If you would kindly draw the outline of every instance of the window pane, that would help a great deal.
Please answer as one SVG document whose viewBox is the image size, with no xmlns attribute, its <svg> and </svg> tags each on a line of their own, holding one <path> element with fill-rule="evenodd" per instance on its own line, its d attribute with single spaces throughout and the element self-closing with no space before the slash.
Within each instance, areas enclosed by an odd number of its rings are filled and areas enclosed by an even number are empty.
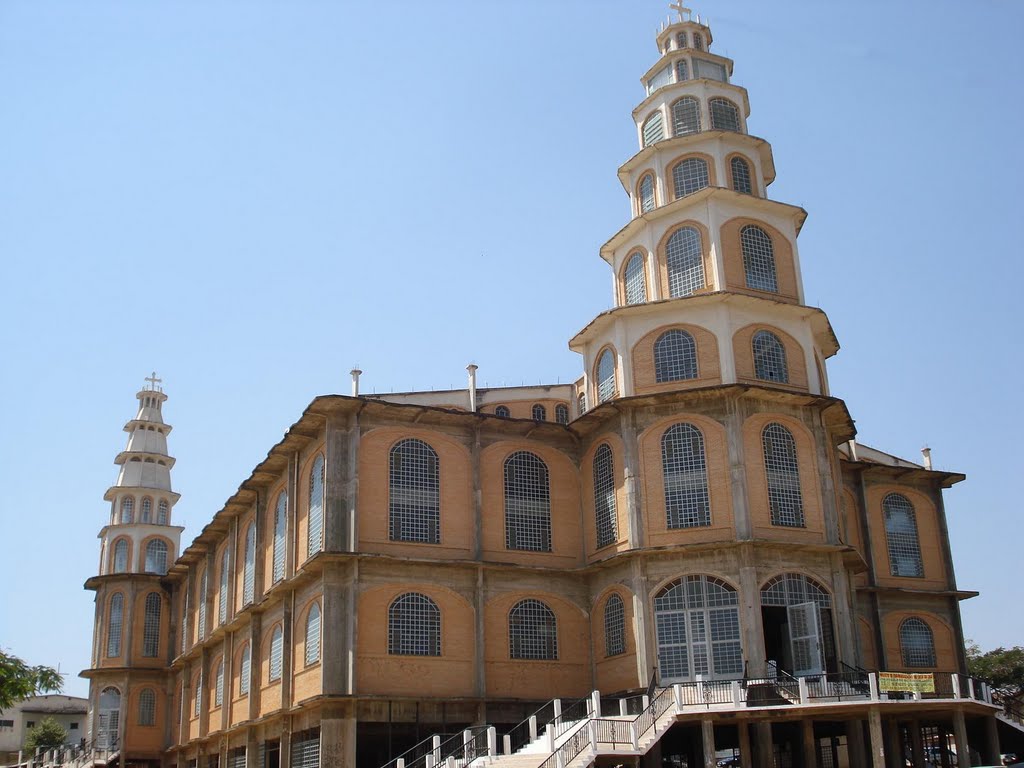
<svg viewBox="0 0 1024 768">
<path fill-rule="evenodd" d="M 605 656 L 611 656 L 625 653 L 625 634 L 624 605 L 620 595 L 614 594 L 607 601 L 604 614 L 605 644 Z"/>
<path fill-rule="evenodd" d="M 554 660 L 558 658 L 557 649 L 557 629 L 555 615 L 548 606 L 538 600 L 528 599 L 515 604 L 509 615 L 509 637 L 510 659 L 541 659 Z"/>
<path fill-rule="evenodd" d="M 700 106 L 698 100 L 687 96 L 677 101 L 672 105 L 673 135 L 680 136 L 700 132 Z"/>
<path fill-rule="evenodd" d="M 710 525 L 710 503 L 708 490 L 703 435 L 693 426 L 685 423 L 673 425 L 662 436 L 662 455 L 666 516 L 668 528 L 673 529 Z"/>
<path fill-rule="evenodd" d="M 739 132 L 741 128 L 739 113 L 738 108 L 731 102 L 725 99 L 719 98 L 713 98 L 709 100 L 709 109 L 711 120 L 712 129 Z"/>
<path fill-rule="evenodd" d="M 642 214 L 651 211 L 655 208 L 655 188 L 653 176 L 647 175 L 640 181 L 640 209 Z"/>
<path fill-rule="evenodd" d="M 433 600 L 423 594 L 415 593 L 408 593 L 396 599 L 389 608 L 388 625 L 388 654 L 399 655 L 441 656 L 441 635 L 440 612 Z"/>
<path fill-rule="evenodd" d="M 772 525 L 799 527 L 805 527 L 797 456 L 795 442 L 789 430 L 776 422 L 766 426 L 762 435 L 762 441 Z"/>
<path fill-rule="evenodd" d="M 645 147 L 660 141 L 664 138 L 664 125 L 661 111 L 654 113 L 648 117 L 643 126 L 643 143 Z"/>
<path fill-rule="evenodd" d="M 743 255 L 746 284 L 748 288 L 772 292 L 778 292 L 773 246 L 771 239 L 760 227 L 749 225 L 742 228 L 741 233 L 741 246 Z"/>
<path fill-rule="evenodd" d="M 601 354 L 598 365 L 598 402 L 602 403 L 616 396 L 615 368 L 614 357 L 611 351 L 607 349 Z"/>
<path fill-rule="evenodd" d="M 608 444 L 603 444 L 597 449 L 593 462 L 593 473 L 595 508 L 596 536 L 598 549 L 613 543 L 618 539 L 613 454 Z"/>
<path fill-rule="evenodd" d="M 709 186 L 708 164 L 701 158 L 689 158 L 673 166 L 673 173 L 674 194 L 677 199 L 691 194 Z"/>
<path fill-rule="evenodd" d="M 765 381 L 788 383 L 788 369 L 785 348 L 781 341 L 775 334 L 768 331 L 760 330 L 753 335 L 752 344 L 756 378 Z"/>
<path fill-rule="evenodd" d="M 389 533 L 391 540 L 438 544 L 440 540 L 439 524 L 440 502 L 439 459 L 435 451 L 425 442 L 415 439 L 405 439 L 396 444 L 390 451 L 389 490 Z"/>
<path fill-rule="evenodd" d="M 915 511 L 910 501 L 903 494 L 891 493 L 884 498 L 883 507 L 890 563 L 891 575 L 907 577 L 923 577 L 924 573 L 917 528 Z"/>
<path fill-rule="evenodd" d="M 274 518 L 273 561 L 272 583 L 282 580 L 285 575 L 287 494 L 283 492 L 278 495 Z"/>
<path fill-rule="evenodd" d="M 517 550 L 551 551 L 551 527 L 549 478 L 547 466 L 540 458 L 529 452 L 519 451 L 509 456 L 504 465 L 505 516 L 506 528 L 506 548 Z"/>
<path fill-rule="evenodd" d="M 666 263 L 668 274 L 670 298 L 685 297 L 705 287 L 705 277 L 703 261 L 703 247 L 700 233 L 694 227 L 682 227 L 672 234 L 666 246 Z"/>
<path fill-rule="evenodd" d="M 733 157 L 730 162 L 732 182 L 732 188 L 736 191 L 745 194 L 752 194 L 753 192 L 751 172 L 749 164 L 744 159 L 737 157 Z"/>
<path fill-rule="evenodd" d="M 654 358 L 657 383 L 698 378 L 697 366 L 696 347 L 692 336 L 686 331 L 673 329 L 666 332 L 657 339 L 654 345 Z"/>
<path fill-rule="evenodd" d="M 936 667 L 936 662 L 933 633 L 930 628 L 923 620 L 915 618 L 909 618 L 900 625 L 900 640 L 903 664 L 908 667 Z"/>
<path fill-rule="evenodd" d="M 323 455 L 318 455 L 314 462 L 310 477 L 307 548 L 307 557 L 311 557 L 322 549 L 323 527 L 324 481 L 325 465 Z"/>
<path fill-rule="evenodd" d="M 637 253 L 630 258 L 625 271 L 625 297 L 627 306 L 645 302 L 647 297 L 646 280 L 643 254 Z"/>
</svg>

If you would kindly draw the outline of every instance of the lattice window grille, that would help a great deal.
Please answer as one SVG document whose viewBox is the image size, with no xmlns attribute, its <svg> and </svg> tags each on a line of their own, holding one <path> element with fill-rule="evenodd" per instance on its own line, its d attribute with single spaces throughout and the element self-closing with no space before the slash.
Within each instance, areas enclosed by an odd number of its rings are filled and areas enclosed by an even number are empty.
<svg viewBox="0 0 1024 768">
<path fill-rule="evenodd" d="M 148 524 L 152 522 L 152 503 L 151 499 L 147 497 L 142 500 L 141 505 L 140 522 L 143 523 Z"/>
<path fill-rule="evenodd" d="M 314 603 L 310 609 L 307 618 L 305 636 L 305 664 L 308 665 L 314 664 L 320 660 L 321 631 L 321 615 L 320 608 L 318 603 Z"/>
<path fill-rule="evenodd" d="M 692 335 L 685 331 L 676 329 L 672 329 L 659 336 L 654 345 L 654 358 L 657 383 L 694 379 L 698 377 L 696 346 Z"/>
<path fill-rule="evenodd" d="M 497 417 L 504 418 L 510 418 L 510 411 L 506 406 L 500 405 L 496 406 L 494 412 Z"/>
<path fill-rule="evenodd" d="M 439 524 L 440 512 L 440 499 L 439 460 L 435 451 L 425 442 L 415 439 L 403 439 L 390 450 L 389 467 L 389 536 L 392 541 L 406 541 L 436 544 L 440 542 Z"/>
<path fill-rule="evenodd" d="M 678 33 L 676 39 L 678 49 L 685 49 L 687 46 L 687 37 L 685 32 Z"/>
<path fill-rule="evenodd" d="M 709 100 L 709 107 L 712 129 L 739 132 L 741 131 L 741 127 L 739 111 L 733 103 L 723 98 L 713 98 Z"/>
<path fill-rule="evenodd" d="M 539 404 L 535 404 L 532 408 L 532 414 L 533 420 L 538 421 L 546 421 L 546 410 L 544 406 Z"/>
<path fill-rule="evenodd" d="M 558 658 L 556 617 L 552 610 L 544 603 L 533 599 L 519 601 L 511 610 L 509 616 L 509 637 L 510 659 L 554 660 Z"/>
<path fill-rule="evenodd" d="M 250 689 L 251 669 L 251 656 L 250 647 L 247 643 L 243 649 L 240 658 L 239 683 L 239 695 L 247 695 Z"/>
<path fill-rule="evenodd" d="M 202 692 L 204 683 L 203 678 L 202 671 L 200 670 L 195 679 L 194 683 L 195 687 L 193 709 L 193 717 L 198 717 L 201 711 L 202 699 Z"/>
<path fill-rule="evenodd" d="M 282 678 L 283 664 L 283 633 L 281 627 L 277 626 L 273 631 L 270 644 L 269 663 L 269 673 L 268 677 L 270 682 L 278 681 Z"/>
<path fill-rule="evenodd" d="M 282 492 L 278 495 L 274 518 L 274 530 L 272 564 L 272 584 L 284 579 L 285 575 L 286 547 L 287 507 L 287 494 Z"/>
<path fill-rule="evenodd" d="M 506 547 L 511 550 L 551 551 L 551 523 L 549 473 L 546 464 L 538 457 L 530 452 L 520 451 L 508 456 L 504 465 L 504 476 Z"/>
<path fill-rule="evenodd" d="M 779 423 L 770 423 L 763 429 L 762 441 L 772 525 L 792 527 L 805 527 L 796 445 L 791 432 Z"/>
<path fill-rule="evenodd" d="M 200 581 L 198 597 L 198 611 L 197 632 L 198 640 L 201 641 L 205 639 L 207 631 L 206 614 L 206 609 L 208 593 L 208 569 L 204 569 Z"/>
<path fill-rule="evenodd" d="M 687 577 L 665 587 L 655 599 L 655 613 L 661 675 L 663 680 L 691 678 L 696 675 L 726 676 L 739 674 L 744 669 L 739 627 L 738 595 L 730 586 L 716 578 L 700 575 Z"/>
<path fill-rule="evenodd" d="M 613 455 L 611 448 L 606 444 L 601 444 L 595 453 L 593 461 L 593 474 L 597 547 L 601 548 L 609 545 L 618 540 L 617 517 Z"/>
<path fill-rule="evenodd" d="M 113 573 L 119 573 L 126 572 L 128 567 L 128 545 L 126 540 L 120 539 L 115 543 L 113 563 Z"/>
<path fill-rule="evenodd" d="M 635 253 L 628 260 L 625 275 L 625 299 L 628 306 L 645 302 L 647 297 L 645 266 L 643 254 Z"/>
<path fill-rule="evenodd" d="M 291 768 L 320 768 L 320 731 L 318 728 L 292 735 L 290 764 Z"/>
<path fill-rule="evenodd" d="M 670 297 L 675 298 L 688 296 L 705 286 L 702 239 L 699 232 L 693 227 L 684 227 L 679 229 L 670 237 L 666 247 L 666 257 Z"/>
<path fill-rule="evenodd" d="M 611 350 L 606 349 L 601 355 L 599 359 L 597 373 L 598 384 L 597 388 L 598 402 L 602 403 L 615 397 L 616 393 L 615 368 L 615 364 L 614 357 Z"/>
<path fill-rule="evenodd" d="M 129 524 L 133 522 L 134 518 L 134 499 L 131 497 L 123 497 L 120 506 L 121 509 L 120 522 L 124 524 Z"/>
<path fill-rule="evenodd" d="M 246 605 L 254 601 L 254 588 L 255 584 L 254 577 L 256 532 L 255 529 L 255 524 L 251 523 L 247 529 L 245 543 L 243 569 L 243 605 Z"/>
<path fill-rule="evenodd" d="M 702 59 L 693 59 L 693 66 L 695 73 L 695 77 L 723 82 L 728 82 L 728 75 L 725 67 L 718 63 Z"/>
<path fill-rule="evenodd" d="M 907 667 L 936 667 L 936 658 L 933 633 L 927 623 L 917 617 L 912 617 L 903 621 L 900 627 L 900 642 L 903 665 Z"/>
<path fill-rule="evenodd" d="M 435 602 L 425 595 L 418 593 L 406 593 L 395 600 L 388 609 L 388 653 L 394 655 L 441 656 L 441 621 L 440 612 Z"/>
<path fill-rule="evenodd" d="M 169 509 L 169 505 L 165 500 L 161 500 L 158 505 L 158 509 L 157 524 L 164 525 L 168 525 Z"/>
<path fill-rule="evenodd" d="M 246 768 L 246 749 L 242 747 L 231 750 L 228 757 L 227 768 Z"/>
<path fill-rule="evenodd" d="M 142 657 L 153 658 L 158 657 L 162 606 L 162 600 L 157 592 L 147 594 L 144 605 L 143 644 Z"/>
<path fill-rule="evenodd" d="M 147 688 L 140 693 L 139 702 L 138 724 L 141 726 L 151 726 L 155 725 L 155 715 L 156 705 L 155 694 L 153 690 Z"/>
<path fill-rule="evenodd" d="M 123 613 L 124 597 L 120 592 L 112 596 L 109 606 L 107 637 L 107 656 L 112 658 L 121 656 L 121 645 L 123 621 Z"/>
<path fill-rule="evenodd" d="M 890 563 L 891 575 L 906 577 L 924 577 L 924 572 L 914 507 L 906 497 L 897 493 L 890 493 L 883 500 L 883 509 Z"/>
<path fill-rule="evenodd" d="M 693 45 L 694 49 L 699 50 L 704 50 L 704 45 L 703 36 L 699 33 L 693 33 Z"/>
<path fill-rule="evenodd" d="M 654 210 L 655 206 L 655 188 L 653 176 L 648 174 L 644 176 L 640 183 L 639 189 L 640 193 L 640 210 L 642 214 Z"/>
<path fill-rule="evenodd" d="M 817 582 L 802 574 L 790 573 L 777 576 L 770 580 L 761 590 L 761 605 L 783 607 L 810 602 L 814 602 L 824 609 L 831 608 L 831 598 L 827 590 Z"/>
<path fill-rule="evenodd" d="M 687 62 L 685 59 L 681 59 L 676 62 L 676 82 L 684 82 L 689 79 L 689 75 Z"/>
<path fill-rule="evenodd" d="M 224 665 L 223 661 L 220 661 L 217 667 L 215 679 L 214 707 L 221 707 L 223 702 L 224 682 Z"/>
<path fill-rule="evenodd" d="M 606 604 L 604 613 L 605 655 L 609 657 L 625 653 L 625 617 L 623 600 L 618 594 L 612 594 Z"/>
<path fill-rule="evenodd" d="M 556 423 L 565 425 L 569 423 L 569 410 L 567 406 L 563 404 L 556 405 L 555 411 Z"/>
<path fill-rule="evenodd" d="M 180 644 L 180 650 L 183 654 L 189 647 L 189 641 L 190 596 L 190 592 L 187 588 L 184 590 L 181 619 Z"/>
<path fill-rule="evenodd" d="M 167 570 L 168 549 L 166 543 L 161 540 L 153 540 L 148 543 L 146 548 L 145 565 L 145 569 L 147 573 L 166 574 Z"/>
<path fill-rule="evenodd" d="M 733 157 L 730 162 L 732 185 L 733 190 L 743 194 L 753 194 L 752 176 L 749 163 L 745 159 L 738 157 Z"/>
<path fill-rule="evenodd" d="M 322 454 L 316 457 L 310 475 L 308 518 L 307 557 L 311 557 L 322 549 L 323 543 L 323 517 L 325 474 L 325 462 Z"/>
<path fill-rule="evenodd" d="M 687 158 L 674 166 L 672 172 L 675 198 L 678 199 L 694 193 L 709 186 L 709 175 L 707 162 L 701 158 Z"/>
<path fill-rule="evenodd" d="M 741 230 L 741 247 L 743 255 L 746 285 L 750 288 L 770 292 L 778 292 L 778 287 L 773 245 L 771 239 L 763 229 L 753 225 L 746 225 Z"/>
<path fill-rule="evenodd" d="M 651 145 L 664 139 L 664 123 L 662 113 L 659 110 L 648 117 L 643 126 L 643 143 L 645 147 Z"/>
<path fill-rule="evenodd" d="M 756 378 L 765 381 L 784 383 L 789 382 L 787 360 L 785 348 L 780 339 L 772 332 L 761 330 L 753 334 L 752 345 Z"/>
<path fill-rule="evenodd" d="M 577 404 L 579 415 L 581 416 L 586 413 L 587 409 L 587 401 L 585 392 L 579 392 L 577 399 Z"/>
<path fill-rule="evenodd" d="M 674 529 L 707 526 L 711 524 L 710 502 L 707 480 L 703 434 L 693 425 L 681 423 L 667 429 L 662 438 L 662 455 L 667 528 Z"/>
<path fill-rule="evenodd" d="M 226 546 L 221 556 L 220 571 L 220 578 L 218 596 L 218 620 L 221 625 L 226 624 L 228 613 L 229 562 L 230 548 Z"/>
<path fill-rule="evenodd" d="M 700 104 L 697 99 L 690 97 L 685 97 L 672 104 L 673 136 L 681 136 L 699 132 L 701 128 L 700 119 Z"/>
</svg>

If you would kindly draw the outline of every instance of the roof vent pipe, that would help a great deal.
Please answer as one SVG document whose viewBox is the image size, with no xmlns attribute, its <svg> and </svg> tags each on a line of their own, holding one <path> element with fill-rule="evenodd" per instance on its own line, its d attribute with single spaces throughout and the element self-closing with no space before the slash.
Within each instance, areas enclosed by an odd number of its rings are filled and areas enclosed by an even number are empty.
<svg viewBox="0 0 1024 768">
<path fill-rule="evenodd" d="M 847 443 L 849 452 L 849 456 L 851 460 L 855 462 L 858 461 L 857 448 L 856 441 L 851 439 Z"/>
<path fill-rule="evenodd" d="M 932 470 L 932 465 L 931 450 L 927 445 L 921 449 L 921 453 L 923 461 L 924 466 L 926 470 Z"/>
<path fill-rule="evenodd" d="M 350 372 L 352 379 L 352 397 L 359 397 L 359 378 L 362 372 L 359 368 L 353 368 Z"/>
<path fill-rule="evenodd" d="M 478 370 L 478 366 L 474 364 L 469 364 L 466 369 L 468 374 L 469 411 L 475 413 L 477 409 L 476 372 Z"/>
</svg>

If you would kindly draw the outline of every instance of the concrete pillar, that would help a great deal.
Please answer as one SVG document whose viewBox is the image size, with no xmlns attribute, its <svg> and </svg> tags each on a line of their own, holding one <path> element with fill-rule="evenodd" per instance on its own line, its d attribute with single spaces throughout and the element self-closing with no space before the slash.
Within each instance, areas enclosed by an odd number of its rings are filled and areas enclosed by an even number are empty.
<svg viewBox="0 0 1024 768">
<path fill-rule="evenodd" d="M 965 717 L 962 709 L 956 709 L 953 713 L 953 722 L 954 736 L 957 754 L 957 768 L 968 768 L 972 765 L 970 757 L 969 743 L 968 741 Z"/>
<path fill-rule="evenodd" d="M 322 690 L 325 695 L 344 695 L 348 692 L 347 663 L 349 649 L 346 644 L 346 633 L 344 629 L 350 609 L 348 605 L 348 563 L 329 562 L 324 565 L 322 576 L 323 582 L 321 648 L 321 664 Z"/>
<path fill-rule="evenodd" d="M 884 730 L 884 734 L 886 742 L 886 762 L 889 768 L 904 768 L 903 746 L 899 721 L 894 718 L 886 719 Z"/>
<path fill-rule="evenodd" d="M 886 752 L 883 737 L 883 732 L 880 712 L 878 708 L 874 707 L 869 710 L 869 727 L 871 759 L 870 765 L 874 768 L 886 768 L 885 758 Z"/>
<path fill-rule="evenodd" d="M 326 429 L 325 485 L 323 542 L 325 551 L 338 552 L 354 551 L 356 538 L 355 523 L 355 495 L 358 482 L 355 471 L 358 451 L 359 432 L 357 414 L 332 414 L 328 419 Z"/>
<path fill-rule="evenodd" d="M 994 715 L 989 715 L 984 718 L 985 732 L 985 763 L 997 766 L 1000 762 L 1000 756 L 1001 752 L 997 721 Z"/>
<path fill-rule="evenodd" d="M 765 675 L 767 671 L 763 634 L 763 625 L 760 601 L 760 591 L 752 548 L 748 545 L 742 545 L 739 550 L 741 564 L 739 569 L 740 595 L 740 620 L 744 654 L 747 661 L 749 675 L 756 677 Z"/>
<path fill-rule="evenodd" d="M 804 768 L 817 768 L 817 743 L 815 737 L 813 720 L 807 717 L 802 719 L 802 741 Z"/>
<path fill-rule="evenodd" d="M 264 768 L 258 764 L 258 759 L 259 747 L 256 735 L 256 728 L 250 726 L 246 732 L 246 768 Z M 179 762 L 178 768 L 184 768 Z"/>
<path fill-rule="evenodd" d="M 774 761 L 773 744 L 771 724 L 767 722 L 757 722 L 755 725 L 755 731 L 757 748 L 755 753 L 756 757 L 755 763 L 758 768 L 774 768 Z"/>
<path fill-rule="evenodd" d="M 923 766 L 925 760 L 922 735 L 921 730 L 921 722 L 916 719 L 911 721 L 909 726 L 910 730 L 912 755 L 912 761 L 915 766 Z"/>
<path fill-rule="evenodd" d="M 745 721 L 737 721 L 737 726 L 740 754 L 741 768 L 753 768 L 753 758 L 748 723 Z"/>
<path fill-rule="evenodd" d="M 710 719 L 702 719 L 701 726 L 704 768 L 716 768 L 717 763 L 716 759 L 716 755 L 714 727 L 714 721 Z"/>
<path fill-rule="evenodd" d="M 850 766 L 866 766 L 868 762 L 864 742 L 864 732 L 862 720 L 851 720 L 846 722 L 846 734 L 848 761 Z"/>
</svg>

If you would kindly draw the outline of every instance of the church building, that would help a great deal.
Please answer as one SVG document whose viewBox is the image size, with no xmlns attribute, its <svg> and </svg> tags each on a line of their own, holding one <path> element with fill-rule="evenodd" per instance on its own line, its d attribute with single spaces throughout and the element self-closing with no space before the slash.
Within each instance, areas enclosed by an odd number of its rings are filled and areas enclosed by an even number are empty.
<svg viewBox="0 0 1024 768">
<path fill-rule="evenodd" d="M 638 149 L 617 171 L 629 201 L 628 221 L 599 249 L 613 276 L 614 307 L 589 320 L 568 344 L 582 359 L 582 376 L 572 384 L 484 389 L 470 365 L 466 389 L 377 395 L 353 393 L 316 397 L 191 542 L 181 545 L 163 392 L 154 374 L 139 394 L 100 537 L 99 572 L 85 583 L 95 594 L 95 627 L 89 681 L 90 743 L 119 768 L 439 768 L 442 763 L 554 768 L 625 765 L 713 768 L 727 751 L 742 768 L 940 765 L 998 761 L 1000 724 L 987 686 L 968 677 L 958 601 L 975 595 L 956 584 L 942 492 L 965 477 L 858 444 L 848 406 L 828 388 L 828 362 L 840 346 L 824 310 L 806 305 L 797 240 L 807 212 L 768 194 L 777 173 L 769 142 L 748 132 L 749 94 L 733 80 L 733 61 L 712 52 L 712 30 L 684 10 L 656 36 L 658 59 L 643 75 L 644 95 L 633 111 Z"/>
</svg>

